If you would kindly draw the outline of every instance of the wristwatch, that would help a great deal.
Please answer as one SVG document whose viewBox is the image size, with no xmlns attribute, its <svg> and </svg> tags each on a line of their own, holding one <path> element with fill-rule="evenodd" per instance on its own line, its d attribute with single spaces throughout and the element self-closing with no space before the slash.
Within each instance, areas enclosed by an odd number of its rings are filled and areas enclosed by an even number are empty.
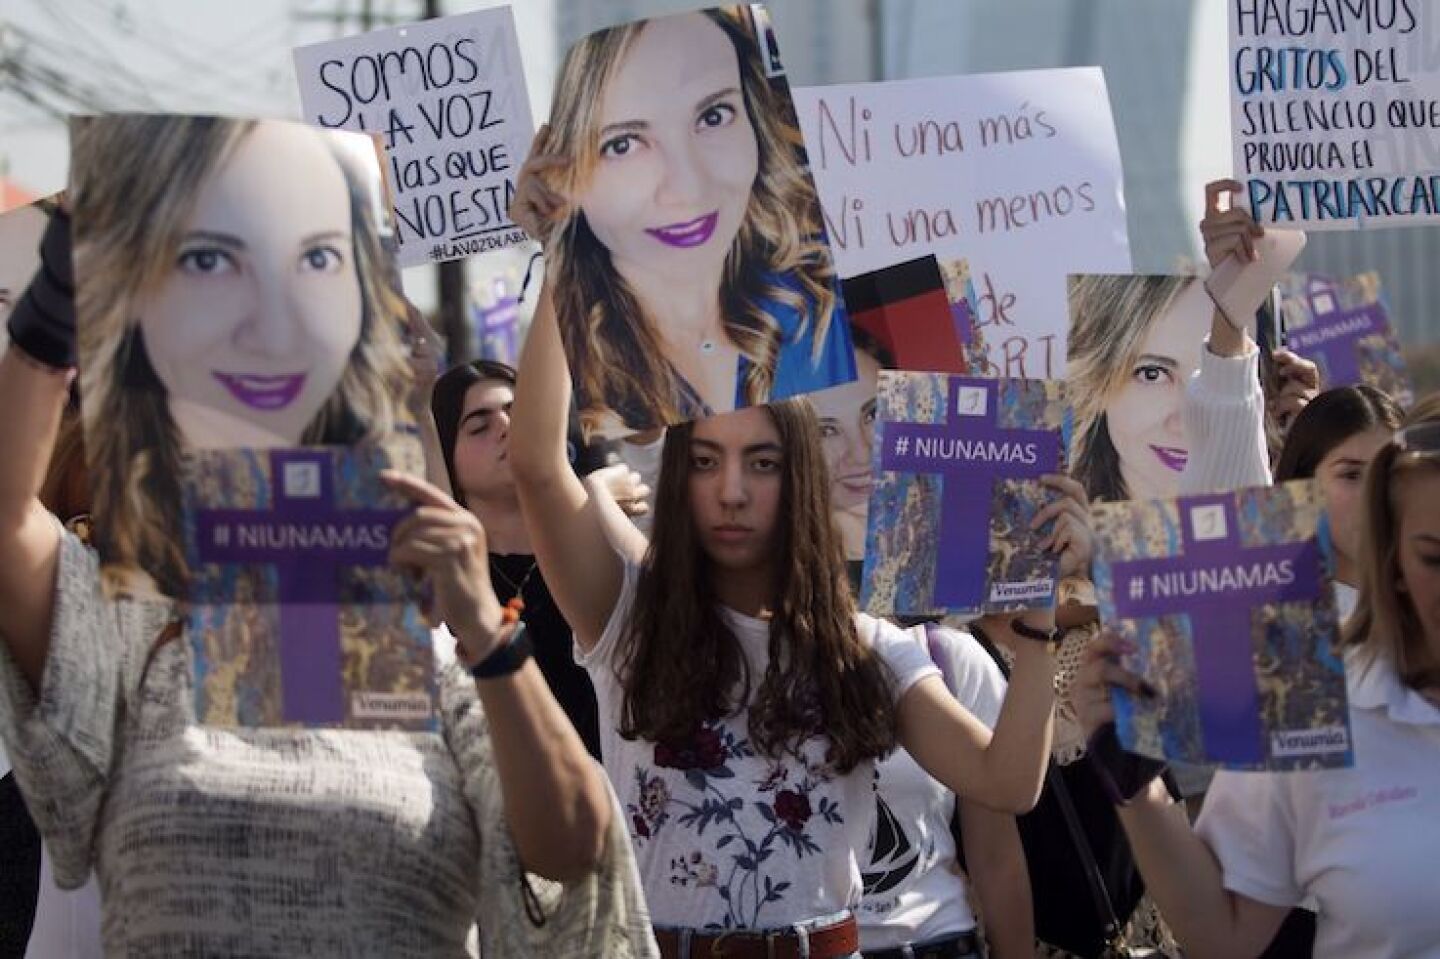
<svg viewBox="0 0 1440 959">
<path fill-rule="evenodd" d="M 1037 629 L 1026 624 L 1019 617 L 1011 618 L 1010 625 L 1011 630 L 1020 637 L 1047 644 L 1053 653 L 1059 646 L 1065 632 L 1057 625 L 1048 631 Z"/>
<path fill-rule="evenodd" d="M 477 680 L 490 679 L 507 676 L 518 670 L 533 654 L 533 646 L 525 624 L 522 620 L 508 641 L 493 651 L 469 669 L 470 675 Z"/>
</svg>

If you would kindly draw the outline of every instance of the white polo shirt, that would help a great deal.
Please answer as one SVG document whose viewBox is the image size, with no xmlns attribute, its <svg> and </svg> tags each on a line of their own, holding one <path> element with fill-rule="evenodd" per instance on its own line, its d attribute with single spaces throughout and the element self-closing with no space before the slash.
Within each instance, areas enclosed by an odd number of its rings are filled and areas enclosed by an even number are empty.
<svg viewBox="0 0 1440 959">
<path fill-rule="evenodd" d="M 1401 684 L 1391 662 L 1382 658 L 1367 667 L 1354 649 L 1345 656 L 1356 765 L 1352 769 L 1289 773 L 1219 772 L 1195 827 L 1222 864 L 1225 888 L 1264 903 L 1290 908 L 1310 896 L 1318 907 L 1316 959 L 1440 959 L 1440 746 L 1440 708 Z"/>
</svg>

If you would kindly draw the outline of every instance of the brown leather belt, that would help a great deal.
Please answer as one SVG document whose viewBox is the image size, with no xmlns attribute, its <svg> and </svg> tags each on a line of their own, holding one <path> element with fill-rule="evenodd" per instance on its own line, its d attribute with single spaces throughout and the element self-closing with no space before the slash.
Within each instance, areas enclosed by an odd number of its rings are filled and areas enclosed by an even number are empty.
<svg viewBox="0 0 1440 959">
<path fill-rule="evenodd" d="M 683 933 L 672 929 L 656 929 L 656 936 L 662 959 L 802 959 L 800 934 L 789 928 L 767 932 L 690 932 L 689 950 L 681 950 Z M 845 959 L 859 950 L 858 928 L 852 915 L 834 924 L 810 930 L 807 934 L 809 959 Z"/>
</svg>

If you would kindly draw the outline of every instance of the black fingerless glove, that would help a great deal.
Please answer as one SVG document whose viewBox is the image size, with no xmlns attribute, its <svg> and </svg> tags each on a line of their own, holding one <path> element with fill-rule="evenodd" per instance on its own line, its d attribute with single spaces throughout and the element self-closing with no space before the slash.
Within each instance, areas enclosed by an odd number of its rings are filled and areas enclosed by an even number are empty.
<svg viewBox="0 0 1440 959">
<path fill-rule="evenodd" d="M 23 296 L 9 316 L 7 326 L 11 342 L 31 358 L 51 368 L 66 369 L 76 366 L 76 328 L 70 221 L 68 214 L 58 210 L 52 215 L 41 242 L 41 265 Z"/>
<path fill-rule="evenodd" d="M 1091 737 L 1087 749 L 1087 756 L 1109 798 L 1117 805 L 1125 805 L 1145 788 L 1149 783 L 1163 774 L 1167 767 L 1165 762 L 1126 751 L 1119 742 L 1114 723 L 1099 728 Z"/>
</svg>

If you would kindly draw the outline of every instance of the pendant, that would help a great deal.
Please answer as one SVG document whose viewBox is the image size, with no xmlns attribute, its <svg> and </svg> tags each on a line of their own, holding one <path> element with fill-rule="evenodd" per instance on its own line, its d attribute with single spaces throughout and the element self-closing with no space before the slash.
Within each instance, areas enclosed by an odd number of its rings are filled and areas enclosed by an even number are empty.
<svg viewBox="0 0 1440 959">
<path fill-rule="evenodd" d="M 714 340 L 706 339 L 700 343 L 700 352 L 705 355 L 712 354 L 716 349 L 716 344 Z"/>
</svg>

